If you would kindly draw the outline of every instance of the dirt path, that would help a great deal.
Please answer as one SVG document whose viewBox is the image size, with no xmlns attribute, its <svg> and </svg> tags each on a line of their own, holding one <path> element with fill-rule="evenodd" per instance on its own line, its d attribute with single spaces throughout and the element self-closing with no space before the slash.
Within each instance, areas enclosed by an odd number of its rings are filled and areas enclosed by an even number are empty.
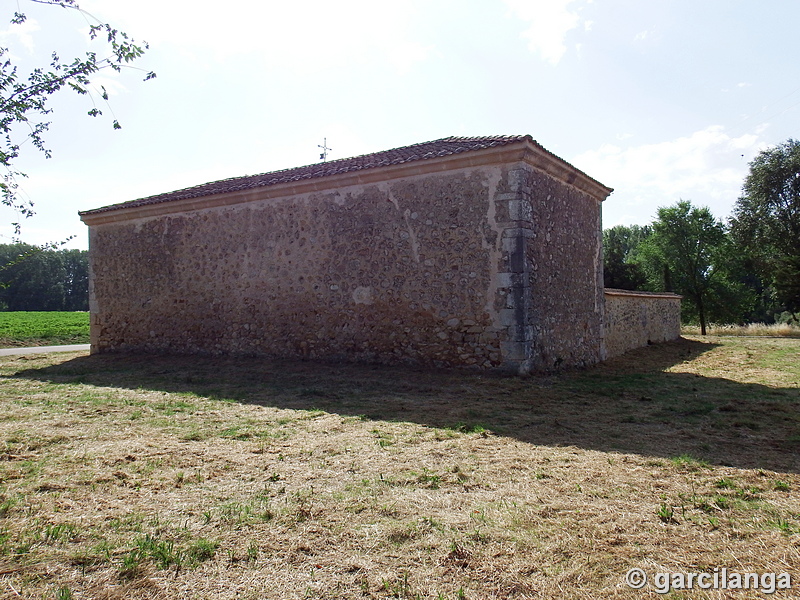
<svg viewBox="0 0 800 600">
<path fill-rule="evenodd" d="M 0 356 L 49 353 L 60 352 L 87 351 L 91 348 L 89 344 L 75 344 L 73 345 L 65 345 L 47 346 L 20 348 L 8 348 L 0 349 Z"/>
</svg>

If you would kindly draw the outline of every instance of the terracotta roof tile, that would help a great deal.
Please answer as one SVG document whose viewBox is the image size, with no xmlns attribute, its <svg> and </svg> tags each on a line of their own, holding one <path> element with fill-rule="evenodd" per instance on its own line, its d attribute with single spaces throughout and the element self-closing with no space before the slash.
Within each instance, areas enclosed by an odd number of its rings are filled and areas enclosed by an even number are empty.
<svg viewBox="0 0 800 600">
<path fill-rule="evenodd" d="M 239 177 L 217 181 L 175 191 L 81 212 L 80 215 L 94 214 L 124 208 L 128 208 L 244 190 L 297 181 L 310 179 L 440 157 L 472 151 L 501 146 L 526 140 L 537 145 L 529 135 L 519 136 L 458 137 L 452 137 L 369 154 L 266 173 Z"/>
</svg>

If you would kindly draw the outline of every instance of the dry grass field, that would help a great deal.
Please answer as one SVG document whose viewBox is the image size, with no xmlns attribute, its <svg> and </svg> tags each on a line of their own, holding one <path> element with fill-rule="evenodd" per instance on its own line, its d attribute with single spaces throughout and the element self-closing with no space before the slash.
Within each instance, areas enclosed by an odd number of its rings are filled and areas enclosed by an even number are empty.
<svg viewBox="0 0 800 600">
<path fill-rule="evenodd" d="M 744 325 L 728 325 L 708 324 L 707 331 L 708 335 L 723 336 L 749 336 L 772 337 L 795 337 L 800 338 L 800 328 L 797 324 L 783 323 L 775 324 L 752 323 Z M 688 335 L 700 335 L 700 326 L 684 325 L 681 328 L 683 334 Z"/>
<path fill-rule="evenodd" d="M 790 573 L 793 587 L 765 597 L 798 597 L 800 577 L 800 339 L 691 338 L 643 349 L 591 369 L 528 379 L 489 377 L 464 372 L 244 359 L 63 355 L 3 357 L 0 363 L 0 598 L 93 599 L 157 599 L 424 598 L 428 599 L 551 598 L 764 598 L 760 590 L 656 590 L 652 577 L 662 572 Z M 623 577 L 630 568 L 641 568 L 652 578 L 642 590 L 629 589 Z"/>
</svg>

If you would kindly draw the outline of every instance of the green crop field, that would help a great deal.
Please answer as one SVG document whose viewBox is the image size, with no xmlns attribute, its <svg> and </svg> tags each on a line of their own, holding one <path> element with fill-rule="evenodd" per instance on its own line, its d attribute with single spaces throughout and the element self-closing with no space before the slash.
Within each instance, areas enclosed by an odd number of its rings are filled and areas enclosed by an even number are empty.
<svg viewBox="0 0 800 600">
<path fill-rule="evenodd" d="M 89 312 L 61 312 L 53 311 L 51 312 L 0 312 L 0 347 L 15 347 L 89 343 Z"/>
</svg>

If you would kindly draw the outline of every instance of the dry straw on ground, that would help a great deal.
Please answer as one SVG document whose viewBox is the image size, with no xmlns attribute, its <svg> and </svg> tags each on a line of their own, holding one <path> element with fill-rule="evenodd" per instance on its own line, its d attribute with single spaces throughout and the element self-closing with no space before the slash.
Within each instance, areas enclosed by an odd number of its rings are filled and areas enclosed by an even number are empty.
<svg viewBox="0 0 800 600">
<path fill-rule="evenodd" d="M 72 355 L 8 357 L 1 364 L 0 489 L 0 598 L 232 599 L 237 598 L 761 598 L 758 591 L 673 591 L 671 597 L 626 587 L 623 576 L 633 566 L 649 572 L 713 572 L 715 567 L 741 572 L 789 572 L 796 590 L 771 597 L 795 597 L 800 583 L 800 413 L 800 340 L 710 337 L 645 348 L 593 369 L 530 379 L 484 377 L 471 373 L 262 360 Z"/>
<path fill-rule="evenodd" d="M 800 338 L 800 328 L 797 324 L 785 323 L 768 324 L 758 323 L 752 323 L 744 325 L 720 324 L 710 324 L 707 328 L 708 335 L 723 336 L 747 336 L 770 337 L 791 337 Z M 682 326 L 682 332 L 687 335 L 700 335 L 700 326 Z"/>
</svg>

